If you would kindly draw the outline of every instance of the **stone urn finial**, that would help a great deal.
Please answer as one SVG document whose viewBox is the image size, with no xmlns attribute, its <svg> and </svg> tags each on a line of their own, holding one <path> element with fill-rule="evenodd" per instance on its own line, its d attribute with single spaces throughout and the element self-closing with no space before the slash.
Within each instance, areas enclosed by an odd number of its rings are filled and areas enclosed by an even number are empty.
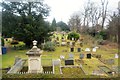
<svg viewBox="0 0 120 80">
<path fill-rule="evenodd" d="M 37 46 L 37 41 L 35 39 L 33 42 L 33 48 L 37 48 L 37 47 L 36 44 Z"/>
</svg>

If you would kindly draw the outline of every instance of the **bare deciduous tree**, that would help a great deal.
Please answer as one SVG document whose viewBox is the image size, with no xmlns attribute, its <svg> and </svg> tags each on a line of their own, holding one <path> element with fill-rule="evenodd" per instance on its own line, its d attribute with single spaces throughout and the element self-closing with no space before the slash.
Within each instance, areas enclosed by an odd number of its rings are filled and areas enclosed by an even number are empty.
<svg viewBox="0 0 120 80">
<path fill-rule="evenodd" d="M 81 28 L 82 30 L 81 25 L 81 20 L 79 15 L 75 14 L 73 14 L 69 20 L 68 25 L 70 26 L 70 30 L 77 32 L 80 32 Z"/>
<path fill-rule="evenodd" d="M 106 19 L 107 12 L 108 0 L 107 1 L 105 0 L 101 0 L 102 10 L 102 30 L 104 28 L 104 24 Z"/>
</svg>

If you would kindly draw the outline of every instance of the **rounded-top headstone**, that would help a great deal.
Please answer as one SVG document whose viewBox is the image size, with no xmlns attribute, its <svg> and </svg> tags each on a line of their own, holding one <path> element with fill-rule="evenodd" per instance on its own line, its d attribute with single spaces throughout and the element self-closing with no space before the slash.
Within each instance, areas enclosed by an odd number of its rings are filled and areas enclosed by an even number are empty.
<svg viewBox="0 0 120 80">
<path fill-rule="evenodd" d="M 86 48 L 85 51 L 90 51 L 90 48 Z"/>
</svg>

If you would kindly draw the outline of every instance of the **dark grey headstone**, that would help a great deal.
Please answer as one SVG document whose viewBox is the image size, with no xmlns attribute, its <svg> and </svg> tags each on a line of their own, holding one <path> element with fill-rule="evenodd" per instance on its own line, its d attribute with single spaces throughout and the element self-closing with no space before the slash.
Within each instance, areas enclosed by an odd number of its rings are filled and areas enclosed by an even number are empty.
<svg viewBox="0 0 120 80">
<path fill-rule="evenodd" d="M 74 60 L 65 60 L 65 65 L 74 65 Z"/>
<path fill-rule="evenodd" d="M 71 48 L 71 52 L 74 52 L 74 48 Z"/>
<path fill-rule="evenodd" d="M 91 59 L 91 54 L 89 54 L 91 53 L 87 54 L 87 58 L 90 59 Z"/>
<path fill-rule="evenodd" d="M 78 52 L 81 52 L 81 48 L 78 48 Z"/>
</svg>

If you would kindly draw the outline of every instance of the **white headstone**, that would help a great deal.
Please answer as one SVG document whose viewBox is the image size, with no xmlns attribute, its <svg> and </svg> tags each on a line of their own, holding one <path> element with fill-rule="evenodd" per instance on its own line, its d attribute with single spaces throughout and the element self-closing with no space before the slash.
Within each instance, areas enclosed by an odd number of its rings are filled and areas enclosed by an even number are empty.
<svg viewBox="0 0 120 80">
<path fill-rule="evenodd" d="M 96 52 L 96 48 L 93 48 L 92 51 L 95 52 Z"/>
<path fill-rule="evenodd" d="M 70 53 L 69 56 L 69 58 L 73 58 L 74 56 L 74 54 Z"/>
<path fill-rule="evenodd" d="M 54 66 L 59 65 L 60 65 L 60 59 L 55 60 L 53 61 L 53 65 L 56 65 Z"/>
<path fill-rule="evenodd" d="M 66 42 L 62 42 L 61 45 L 66 45 Z"/>
<path fill-rule="evenodd" d="M 72 42 L 70 42 L 70 46 L 72 46 Z"/>
<path fill-rule="evenodd" d="M 60 58 L 62 59 L 66 58 L 62 55 L 60 55 Z"/>
<path fill-rule="evenodd" d="M 71 39 L 74 41 L 74 38 Z"/>
<path fill-rule="evenodd" d="M 85 51 L 90 51 L 90 48 L 86 48 Z"/>
<path fill-rule="evenodd" d="M 94 48 L 98 49 L 96 48 L 100 48 L 97 46 L 95 47 Z"/>
<path fill-rule="evenodd" d="M 115 58 L 118 58 L 119 57 L 118 54 L 115 54 Z"/>
</svg>

